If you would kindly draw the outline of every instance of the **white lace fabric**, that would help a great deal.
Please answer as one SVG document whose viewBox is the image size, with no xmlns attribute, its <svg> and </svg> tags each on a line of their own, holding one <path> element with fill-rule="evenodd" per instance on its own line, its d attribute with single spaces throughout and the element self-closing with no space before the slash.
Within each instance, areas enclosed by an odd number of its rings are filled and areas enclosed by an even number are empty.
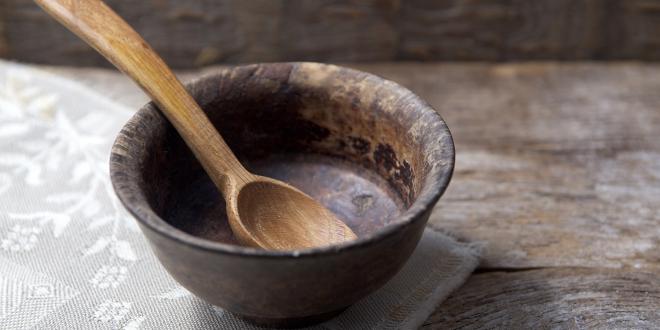
<svg viewBox="0 0 660 330">
<path fill-rule="evenodd" d="M 256 328 L 236 317 L 195 297 L 177 284 L 159 264 L 132 217 L 125 211 L 115 196 L 109 180 L 108 161 L 111 143 L 119 130 L 135 109 L 131 109 L 77 83 L 34 68 L 0 60 L 0 329 L 217 329 Z M 477 265 L 478 257 L 473 249 L 443 234 L 427 229 L 419 246 L 403 270 L 384 287 L 331 320 L 312 328 L 325 329 L 414 328 L 420 326 L 440 302 L 464 282 Z"/>
</svg>

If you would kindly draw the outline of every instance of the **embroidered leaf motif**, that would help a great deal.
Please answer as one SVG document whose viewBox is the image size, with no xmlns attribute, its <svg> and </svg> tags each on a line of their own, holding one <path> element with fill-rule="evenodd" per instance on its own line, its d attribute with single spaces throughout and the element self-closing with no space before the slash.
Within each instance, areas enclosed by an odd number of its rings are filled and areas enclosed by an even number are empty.
<svg viewBox="0 0 660 330">
<path fill-rule="evenodd" d="M 111 242 L 110 238 L 106 237 L 99 237 L 95 243 L 91 245 L 88 249 L 83 252 L 83 257 L 89 256 L 100 252 L 104 250 L 110 243 Z"/>
<path fill-rule="evenodd" d="M 29 164 L 30 160 L 26 155 L 13 153 L 2 153 L 4 154 L 0 154 L 0 166 L 19 166 L 23 165 L 24 166 Z"/>
<path fill-rule="evenodd" d="M 25 182 L 29 185 L 36 186 L 41 185 L 43 184 L 43 180 L 41 176 L 42 172 L 42 168 L 40 165 L 33 163 L 29 163 L 27 169 L 27 173 L 25 177 Z"/>
<path fill-rule="evenodd" d="M 12 183 L 12 181 L 11 176 L 5 173 L 0 173 L 0 194 L 4 193 L 6 191 L 11 187 Z"/>
<path fill-rule="evenodd" d="M 37 152 L 41 151 L 46 148 L 50 145 L 48 142 L 41 140 L 29 140 L 31 141 L 26 141 L 18 143 L 18 147 L 28 152 Z"/>
<path fill-rule="evenodd" d="M 55 171 L 59 169 L 61 162 L 62 164 L 63 156 L 58 153 L 50 153 L 48 156 L 45 167 L 49 171 Z"/>
<path fill-rule="evenodd" d="M 57 204 L 64 204 L 73 202 L 77 201 L 82 198 L 83 198 L 84 195 L 80 193 L 74 192 L 65 192 L 61 193 L 47 196 L 45 200 L 50 203 Z"/>
<path fill-rule="evenodd" d="M 142 316 L 140 317 L 134 318 L 129 321 L 124 327 L 123 329 L 126 330 L 138 330 L 141 326 L 142 323 L 145 319 L 146 318 Z"/>
<path fill-rule="evenodd" d="M 40 113 L 43 115 L 47 115 L 53 111 L 58 100 L 57 95 L 53 94 L 45 94 L 37 97 L 29 96 L 28 97 L 31 101 L 27 107 L 29 112 L 34 113 Z M 35 94 L 40 92 L 38 90 L 34 90 Z"/>
<path fill-rule="evenodd" d="M 78 183 L 84 178 L 90 174 L 91 174 L 92 170 L 91 166 L 86 162 L 82 162 L 77 164 L 74 168 L 72 172 L 72 178 L 70 181 L 70 183 L 74 184 Z"/>
<path fill-rule="evenodd" d="M 6 100 L 1 97 L 0 98 L 0 109 L 2 109 L 1 115 L 5 118 L 13 118 L 20 117 L 21 115 L 21 107 L 18 105 L 14 103 L 9 100 Z M 0 91 L 0 96 L 3 96 L 1 92 L 3 91 Z"/>
<path fill-rule="evenodd" d="M 124 221 L 125 227 L 133 232 L 139 232 L 140 229 L 138 225 L 136 220 L 130 217 L 123 217 Z"/>
<path fill-rule="evenodd" d="M 134 261 L 138 260 L 129 242 L 121 240 L 117 240 L 113 245 L 113 253 L 118 257 L 124 260 L 130 261 Z"/>
<path fill-rule="evenodd" d="M 16 137 L 22 135 L 26 133 L 30 130 L 30 125 L 26 123 L 11 123 L 0 126 L 0 138 Z"/>
<path fill-rule="evenodd" d="M 88 201 L 88 203 L 84 206 L 83 210 L 83 214 L 87 217 L 89 217 L 93 216 L 98 213 L 101 209 L 101 204 L 97 201 L 98 200 L 92 199 Z"/>
<path fill-rule="evenodd" d="M 157 297 L 161 299 L 172 300 L 180 299 L 181 298 L 191 296 L 192 294 L 184 288 L 180 286 L 177 286 L 171 290 L 158 296 Z"/>
<path fill-rule="evenodd" d="M 53 227 L 53 236 L 57 238 L 61 235 L 64 229 L 67 226 L 71 219 L 69 215 L 61 213 L 49 212 L 34 212 L 36 213 L 20 214 L 9 214 L 10 217 L 14 219 L 25 220 L 37 220 L 40 224 L 44 225 L 48 223 L 52 223 Z"/>
<path fill-rule="evenodd" d="M 60 236 L 62 234 L 69 223 L 71 219 L 69 215 L 63 214 L 56 214 L 52 216 L 50 220 L 52 221 L 53 225 L 53 236 L 56 238 Z"/>
</svg>

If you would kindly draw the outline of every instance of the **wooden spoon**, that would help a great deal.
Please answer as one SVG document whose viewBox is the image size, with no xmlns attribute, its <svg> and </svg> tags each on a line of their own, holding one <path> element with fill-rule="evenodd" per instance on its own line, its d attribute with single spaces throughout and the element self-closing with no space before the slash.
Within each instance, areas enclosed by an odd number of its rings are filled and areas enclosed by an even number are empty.
<svg viewBox="0 0 660 330">
<path fill-rule="evenodd" d="M 195 101 L 162 60 L 138 34 L 110 8 L 99 0 L 35 0 L 44 10 L 93 47 L 120 70 L 134 80 L 154 101 L 184 139 L 224 197 L 229 223 L 235 235 L 243 244 L 268 249 L 285 250 L 315 247 L 339 243 L 357 238 L 355 234 L 329 210 L 301 191 L 280 181 L 252 174 L 243 167 Z"/>
</svg>

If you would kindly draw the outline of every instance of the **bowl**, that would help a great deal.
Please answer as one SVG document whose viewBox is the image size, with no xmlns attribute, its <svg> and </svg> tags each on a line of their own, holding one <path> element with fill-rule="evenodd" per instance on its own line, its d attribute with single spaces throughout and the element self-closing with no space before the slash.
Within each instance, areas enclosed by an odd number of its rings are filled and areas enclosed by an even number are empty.
<svg viewBox="0 0 660 330">
<path fill-rule="evenodd" d="M 241 246 L 235 239 L 227 223 L 224 200 L 178 134 L 153 103 L 147 104 L 134 115 L 121 131 L 113 146 L 110 164 L 111 179 L 118 197 L 137 220 L 153 251 L 167 271 L 184 287 L 205 301 L 260 324 L 277 325 L 298 325 L 318 322 L 336 314 L 381 287 L 400 270 L 418 243 L 434 205 L 446 188 L 453 172 L 454 150 L 452 138 L 444 121 L 429 105 L 404 87 L 374 75 L 338 66 L 313 63 L 270 63 L 221 69 L 189 84 L 187 88 L 245 166 L 252 172 L 288 182 L 317 199 L 347 223 L 359 239 L 339 245 L 294 251 L 270 251 Z"/>
</svg>

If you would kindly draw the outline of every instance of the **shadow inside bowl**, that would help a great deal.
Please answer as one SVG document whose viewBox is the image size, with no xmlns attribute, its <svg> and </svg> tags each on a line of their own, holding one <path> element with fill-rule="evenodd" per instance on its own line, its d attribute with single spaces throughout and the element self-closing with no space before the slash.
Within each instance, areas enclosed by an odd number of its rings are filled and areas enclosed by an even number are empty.
<svg viewBox="0 0 660 330">
<path fill-rule="evenodd" d="M 357 166 L 339 158 L 314 154 L 279 154 L 260 159 L 242 160 L 247 169 L 254 173 L 284 181 L 300 189 L 326 206 L 348 225 L 359 237 L 372 233 L 385 226 L 402 212 L 404 206 L 402 200 L 388 182 L 377 174 L 363 167 Z M 164 210 L 163 218 L 172 225 L 192 235 L 222 243 L 239 245 L 230 228 L 227 220 L 224 200 L 215 187 L 205 174 L 200 172 L 195 179 L 190 180 L 188 185 L 180 186 L 177 195 L 167 201 L 168 208 Z"/>
<path fill-rule="evenodd" d="M 374 82 L 359 81 L 350 71 L 346 71 L 346 81 L 354 81 L 346 86 L 336 76 L 332 82 L 338 86 L 310 85 L 311 78 L 301 75 L 300 82 L 292 78 L 294 66 L 237 67 L 230 76 L 219 76 L 203 84 L 217 89 L 192 91 L 211 121 L 247 169 L 254 173 L 284 181 L 304 191 L 330 209 L 360 237 L 364 237 L 386 226 L 409 208 L 415 201 L 429 168 L 418 139 L 410 139 L 410 126 L 417 118 L 415 113 L 402 111 L 386 100 L 392 99 L 391 86 L 377 86 L 380 81 L 377 77 L 364 76 Z M 150 164 L 143 168 L 151 206 L 158 215 L 171 225 L 191 235 L 227 244 L 238 245 L 227 222 L 224 200 L 169 122 L 163 122 L 163 126 L 152 136 L 147 158 Z M 362 85 L 379 87 L 368 93 L 358 93 Z"/>
</svg>

